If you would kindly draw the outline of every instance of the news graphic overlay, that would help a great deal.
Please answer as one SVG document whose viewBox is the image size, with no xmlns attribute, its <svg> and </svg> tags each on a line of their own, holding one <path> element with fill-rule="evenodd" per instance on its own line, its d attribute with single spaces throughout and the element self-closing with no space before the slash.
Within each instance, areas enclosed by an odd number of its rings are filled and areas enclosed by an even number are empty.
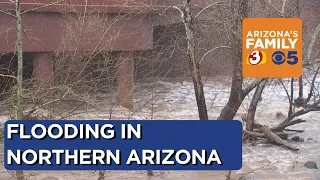
<svg viewBox="0 0 320 180">
<path fill-rule="evenodd" d="M 302 74 L 302 21 L 298 18 L 247 18 L 243 20 L 242 39 L 242 59 L 243 73 L 244 77 L 253 78 L 287 78 L 300 77 Z"/>
<path fill-rule="evenodd" d="M 141 120 L 126 121 L 120 120 L 116 121 L 100 120 L 10 120 L 5 123 L 5 137 L 4 141 L 5 157 L 5 168 L 8 170 L 239 170 L 242 166 L 242 125 L 240 121 L 232 120 L 225 120 L 221 121 L 215 120 L 204 121 L 194 120 Z"/>
</svg>

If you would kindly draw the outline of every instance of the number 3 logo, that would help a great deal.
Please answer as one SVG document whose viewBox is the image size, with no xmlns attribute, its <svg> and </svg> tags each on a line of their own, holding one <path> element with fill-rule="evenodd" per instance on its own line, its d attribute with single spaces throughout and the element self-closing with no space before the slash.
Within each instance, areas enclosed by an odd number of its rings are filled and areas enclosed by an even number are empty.
<svg viewBox="0 0 320 180">
<path fill-rule="evenodd" d="M 265 64 L 266 62 L 266 56 L 264 52 L 262 51 L 255 50 L 251 52 L 248 56 L 248 60 L 249 64 L 254 65 Z"/>
</svg>

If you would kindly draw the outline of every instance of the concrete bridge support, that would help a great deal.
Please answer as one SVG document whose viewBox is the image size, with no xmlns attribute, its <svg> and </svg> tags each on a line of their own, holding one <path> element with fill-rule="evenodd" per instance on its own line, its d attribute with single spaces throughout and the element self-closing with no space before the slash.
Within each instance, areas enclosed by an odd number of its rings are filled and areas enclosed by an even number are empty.
<svg viewBox="0 0 320 180">
<path fill-rule="evenodd" d="M 123 52 L 118 55 L 117 60 L 116 72 L 115 77 L 116 75 L 117 92 L 116 97 L 117 95 L 117 104 L 130 110 L 133 110 L 133 101 L 134 79 L 134 63 L 133 54 L 130 52 Z M 38 88 L 47 88 L 53 85 L 54 81 L 53 76 L 53 57 L 52 53 L 46 52 L 38 52 L 34 54 L 34 58 L 33 63 L 34 69 L 33 76 L 35 81 L 34 85 Z"/>
<path fill-rule="evenodd" d="M 133 100 L 134 80 L 134 63 L 133 54 L 129 52 L 127 52 L 119 54 L 117 64 L 116 78 L 117 88 L 117 101 L 119 106 L 122 106 L 130 110 L 133 110 Z"/>
<path fill-rule="evenodd" d="M 34 53 L 33 67 L 34 69 L 33 75 L 35 80 L 35 84 L 34 85 L 39 88 L 43 88 L 52 86 L 54 81 L 53 80 L 53 57 L 51 53 L 47 52 L 36 52 L 38 53 Z"/>
</svg>

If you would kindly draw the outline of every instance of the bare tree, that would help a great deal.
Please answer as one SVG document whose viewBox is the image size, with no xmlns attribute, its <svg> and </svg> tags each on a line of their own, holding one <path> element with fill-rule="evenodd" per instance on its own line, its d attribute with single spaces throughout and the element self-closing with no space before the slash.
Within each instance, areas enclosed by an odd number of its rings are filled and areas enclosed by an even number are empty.
<svg viewBox="0 0 320 180">
<path fill-rule="evenodd" d="M 231 46 L 232 51 L 233 49 L 232 64 L 232 79 L 230 95 L 227 103 L 219 115 L 218 119 L 223 120 L 229 120 L 233 119 L 237 112 L 245 97 L 256 87 L 266 79 L 257 79 L 253 81 L 253 82 L 243 89 L 242 60 L 242 40 L 241 36 L 242 20 L 248 16 L 248 1 L 244 0 L 232 0 L 230 5 L 231 9 L 231 14 L 234 15 L 234 22 L 231 28 L 230 33 L 230 39 L 229 39 Z"/>
<path fill-rule="evenodd" d="M 17 48 L 18 58 L 17 77 L 17 94 L 16 113 L 16 118 L 17 120 L 21 120 L 23 117 L 23 109 L 22 94 L 23 88 L 22 84 L 23 70 L 23 54 L 22 39 L 23 35 L 22 22 L 21 13 L 20 0 L 16 0 L 16 8 L 17 28 Z M 23 180 L 25 179 L 23 171 L 16 171 L 16 175 L 18 180 Z"/>
<path fill-rule="evenodd" d="M 175 6 L 171 7 L 176 9 L 180 12 L 182 21 L 185 29 L 187 42 L 187 48 L 188 64 L 194 87 L 194 91 L 198 108 L 198 112 L 200 120 L 208 120 L 208 110 L 206 104 L 203 87 L 204 85 L 201 74 L 200 66 L 206 56 L 210 53 L 219 48 L 230 48 L 227 46 L 222 46 L 216 47 L 208 51 L 202 56 L 201 60 L 196 59 L 196 50 L 195 33 L 194 28 L 195 30 L 194 24 L 197 19 L 202 13 L 215 5 L 225 2 L 223 1 L 219 1 L 212 3 L 208 5 L 202 9 L 193 17 L 191 10 L 192 9 L 191 0 L 184 0 L 182 8 Z"/>
<path fill-rule="evenodd" d="M 183 3 L 184 8 L 183 9 L 181 13 L 182 13 L 182 20 L 184 24 L 186 32 L 186 35 L 188 43 L 188 50 L 187 54 L 189 59 L 189 64 L 192 78 L 194 86 L 195 95 L 197 103 L 199 116 L 200 120 L 208 120 L 208 116 L 205 98 L 203 88 L 203 83 L 201 77 L 200 69 L 200 65 L 196 59 L 196 46 L 194 36 L 194 25 L 193 27 L 194 20 L 191 13 L 191 0 L 184 0 Z"/>
</svg>

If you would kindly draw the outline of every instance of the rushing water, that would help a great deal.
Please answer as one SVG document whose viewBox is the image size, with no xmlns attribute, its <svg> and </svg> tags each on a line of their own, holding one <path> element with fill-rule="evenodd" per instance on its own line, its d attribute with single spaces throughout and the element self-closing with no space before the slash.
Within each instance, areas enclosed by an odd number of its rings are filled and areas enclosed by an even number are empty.
<svg viewBox="0 0 320 180">
<path fill-rule="evenodd" d="M 289 128 L 293 129 L 306 130 L 303 133 L 295 134 L 305 139 L 305 142 L 289 142 L 293 145 L 301 149 L 297 152 L 293 152 L 282 147 L 261 143 L 243 145 L 243 167 L 241 170 L 232 172 L 232 178 L 236 179 L 245 176 L 245 179 L 261 179 L 265 180 L 269 179 L 314 180 L 320 180 L 320 170 L 314 170 L 308 169 L 303 166 L 306 161 L 315 161 L 320 167 L 320 112 L 313 112 L 300 117 L 308 122 L 295 125 Z M 117 107 L 112 110 L 111 118 L 116 119 L 173 119 L 177 120 L 182 119 L 198 119 L 197 110 L 192 83 L 189 81 L 174 81 L 173 79 L 160 81 L 156 83 L 148 83 L 138 84 L 135 94 L 135 113 L 131 113 L 123 108 Z M 105 175 L 106 179 L 119 180 L 119 179 L 178 180 L 199 180 L 226 179 L 227 171 L 159 171 L 154 172 L 154 176 L 147 176 L 146 171 L 106 171 Z M 256 119 L 259 123 L 271 126 L 275 125 L 281 122 L 285 117 L 276 117 L 277 113 L 287 114 L 288 104 L 285 91 L 279 86 L 268 86 L 263 93 L 263 99 L 257 108 Z M 215 119 L 227 101 L 230 88 L 227 81 L 222 84 L 221 79 L 219 81 L 211 80 L 207 80 L 204 89 L 210 119 Z M 25 173 L 31 177 L 28 179 L 67 180 L 75 180 L 98 179 L 98 172 L 90 171 L 34 171 Z M 84 119 L 110 119 L 109 107 L 105 105 L 98 110 L 80 114 L 69 118 Z M 238 113 L 235 119 L 238 119 L 248 109 L 251 93 L 245 100 Z M 7 172 L 2 165 L 2 171 L 0 171 L 0 179 L 9 179 L 12 172 Z M 309 91 L 305 88 L 306 93 Z"/>
</svg>

